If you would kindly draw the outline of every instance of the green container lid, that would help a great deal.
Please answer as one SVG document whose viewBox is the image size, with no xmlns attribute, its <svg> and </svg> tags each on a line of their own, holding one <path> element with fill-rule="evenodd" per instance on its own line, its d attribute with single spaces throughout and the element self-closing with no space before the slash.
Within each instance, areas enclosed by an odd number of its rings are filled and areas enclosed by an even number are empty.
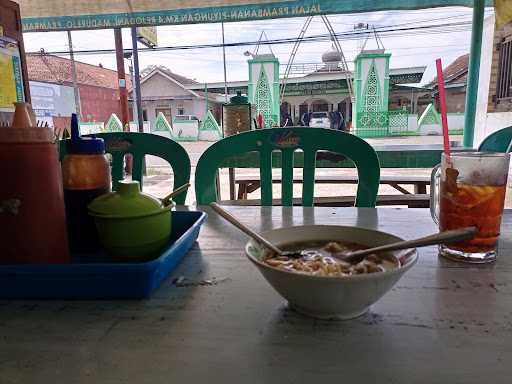
<svg viewBox="0 0 512 384">
<path fill-rule="evenodd" d="M 159 199 L 144 193 L 140 192 L 140 186 L 138 181 L 120 181 L 116 192 L 111 192 L 98 197 L 91 202 L 88 206 L 89 212 L 92 216 L 103 216 L 125 218 L 137 216 L 142 216 L 155 214 L 160 212 L 165 209 Z"/>
<path fill-rule="evenodd" d="M 242 96 L 240 91 L 237 91 L 237 95 L 230 98 L 230 103 L 227 105 L 240 105 L 249 104 L 248 102 L 248 98 L 244 96 Z"/>
</svg>

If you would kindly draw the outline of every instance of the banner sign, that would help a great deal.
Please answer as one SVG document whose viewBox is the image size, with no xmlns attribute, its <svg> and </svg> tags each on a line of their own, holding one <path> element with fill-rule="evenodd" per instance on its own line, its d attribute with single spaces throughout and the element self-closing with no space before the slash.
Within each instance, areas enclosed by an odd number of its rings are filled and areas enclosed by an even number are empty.
<svg viewBox="0 0 512 384">
<path fill-rule="evenodd" d="M 5 38 L 0 38 L 0 111 L 5 112 L 14 112 L 14 102 L 20 102 L 24 101 L 24 95 L 20 54 L 18 44 L 10 39 L 3 37 Z"/>
<path fill-rule="evenodd" d="M 391 10 L 405 10 L 447 6 L 473 6 L 474 0 L 276 0 L 133 0 L 129 1 L 123 0 L 20 0 L 23 32 L 95 29 L 106 29 L 120 27 L 167 25 L 203 23 L 233 22 L 251 20 L 296 17 L 325 14 L 334 14 Z M 486 5 L 493 6 L 492 0 L 486 0 Z"/>
<path fill-rule="evenodd" d="M 74 97 L 74 91 L 72 87 L 58 84 L 54 84 L 34 81 L 29 81 L 29 84 L 31 96 L 32 107 L 37 117 L 51 117 L 56 116 L 69 117 L 75 112 Z"/>
</svg>

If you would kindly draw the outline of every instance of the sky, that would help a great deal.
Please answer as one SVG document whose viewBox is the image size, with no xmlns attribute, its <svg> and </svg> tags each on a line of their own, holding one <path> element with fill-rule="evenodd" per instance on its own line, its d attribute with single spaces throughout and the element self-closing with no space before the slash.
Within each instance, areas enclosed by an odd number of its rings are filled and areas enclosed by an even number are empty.
<svg viewBox="0 0 512 384">
<path fill-rule="evenodd" d="M 444 68 L 462 54 L 469 52 L 471 29 L 471 25 L 459 25 L 428 30 L 397 31 L 390 34 L 381 33 L 380 37 L 387 51 L 391 54 L 390 68 L 424 66 L 428 67 L 421 83 L 427 83 L 435 77 L 435 58 L 442 58 Z M 328 16 L 336 33 L 352 32 L 357 23 L 366 23 L 377 28 L 406 28 L 439 24 L 471 22 L 472 9 L 460 7 L 449 7 L 411 11 L 391 11 Z M 139 58 L 141 70 L 148 65 L 162 65 L 181 75 L 194 79 L 199 82 L 223 82 L 222 48 L 207 48 L 202 49 L 148 52 L 141 52 Z M 228 23 L 224 25 L 226 43 L 257 41 L 262 31 L 271 39 L 297 38 L 306 18 L 289 18 L 285 19 Z M 201 44 L 219 44 L 222 40 L 221 23 L 209 24 L 166 26 L 157 27 L 159 46 L 177 46 Z M 114 34 L 112 30 L 91 30 L 71 32 L 74 50 L 114 49 Z M 28 53 L 43 49 L 48 52 L 68 50 L 67 36 L 65 32 L 24 33 L 25 48 Z M 254 52 L 255 46 L 226 47 L 227 81 L 247 80 L 248 74 L 246 51 Z M 333 48 L 329 41 L 302 43 L 293 63 L 321 63 L 321 54 Z M 100 63 L 107 68 L 116 69 L 115 54 L 75 55 L 76 60 L 96 65 Z M 351 39 L 339 39 L 350 68 L 355 57 L 364 41 Z M 281 62 L 281 72 L 284 72 L 293 44 L 272 45 L 272 50 Z M 327 30 L 321 18 L 316 16 L 307 31 L 306 36 L 326 34 Z M 125 49 L 131 47 L 130 29 L 123 29 L 123 43 Z M 377 48 L 374 39 L 367 41 L 366 48 Z M 267 46 L 260 46 L 260 54 L 269 52 Z M 486 16 L 492 15 L 492 9 L 486 9 Z M 125 61 L 127 71 L 129 61 Z"/>
</svg>

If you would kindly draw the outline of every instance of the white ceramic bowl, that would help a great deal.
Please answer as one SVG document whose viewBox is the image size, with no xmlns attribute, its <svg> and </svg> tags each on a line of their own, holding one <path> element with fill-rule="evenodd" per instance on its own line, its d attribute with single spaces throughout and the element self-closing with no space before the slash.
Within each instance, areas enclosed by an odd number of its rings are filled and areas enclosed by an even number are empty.
<svg viewBox="0 0 512 384">
<path fill-rule="evenodd" d="M 327 319 L 331 318 L 348 319 L 362 315 L 378 300 L 400 279 L 402 275 L 414 265 L 418 257 L 416 249 L 402 251 L 390 252 L 396 257 L 400 259 L 401 266 L 390 271 L 343 277 L 323 277 L 296 273 L 274 268 L 262 262 L 266 249 L 252 239 L 246 246 L 245 251 L 250 261 L 254 263 L 268 282 L 273 286 L 276 291 L 286 299 L 291 307 L 301 313 L 317 318 Z M 388 233 L 356 227 L 313 225 L 285 228 L 268 231 L 262 234 L 266 238 L 278 246 L 293 243 L 311 241 L 348 241 L 358 243 L 369 247 L 404 240 Z"/>
</svg>

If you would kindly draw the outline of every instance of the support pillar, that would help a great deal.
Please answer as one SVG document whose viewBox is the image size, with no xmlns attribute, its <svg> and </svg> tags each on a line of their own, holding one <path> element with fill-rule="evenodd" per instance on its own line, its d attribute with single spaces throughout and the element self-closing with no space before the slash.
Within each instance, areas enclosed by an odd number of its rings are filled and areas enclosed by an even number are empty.
<svg viewBox="0 0 512 384">
<path fill-rule="evenodd" d="M 71 67 L 71 71 L 73 86 L 74 93 L 75 109 L 77 115 L 80 121 L 81 115 L 81 110 L 79 90 L 78 88 L 77 81 L 76 64 L 74 58 L 73 46 L 72 41 L 71 31 L 69 29 L 67 32 L 69 49 L 70 55 Z"/>
<path fill-rule="evenodd" d="M 141 98 L 142 100 L 140 85 L 139 64 L 138 59 L 137 36 L 136 27 L 131 27 L 132 45 L 133 64 L 134 70 L 134 82 L 133 87 L 135 91 L 135 99 L 137 115 L 138 128 L 138 132 L 143 132 L 143 124 L 142 103 Z"/>
<path fill-rule="evenodd" d="M 123 126 L 123 131 L 129 131 L 129 113 L 125 71 L 123 50 L 123 46 L 121 28 L 115 28 L 114 31 L 115 38 L 116 58 L 118 78 L 118 83 L 120 99 L 121 119 Z"/>
<path fill-rule="evenodd" d="M 483 28 L 485 5 L 485 0 L 474 0 L 473 12 L 472 29 L 471 43 L 468 74 L 466 99 L 465 108 L 465 116 L 463 136 L 463 143 L 465 147 L 473 148 L 476 112 L 477 104 L 479 76 L 481 55 Z"/>
<path fill-rule="evenodd" d="M 276 124 L 279 125 L 280 121 L 279 91 L 280 87 L 279 78 L 279 60 L 273 54 L 267 55 L 261 55 L 253 54 L 252 59 L 248 60 L 249 70 L 248 93 L 248 98 L 250 103 L 256 105 L 256 115 L 262 114 L 264 121 L 264 128 L 270 128 Z"/>
<path fill-rule="evenodd" d="M 380 50 L 363 51 L 355 58 L 354 89 L 355 99 L 352 118 L 352 126 L 355 134 L 361 137 L 366 137 L 387 136 L 388 132 L 388 108 L 389 86 L 389 63 L 391 54 L 385 53 L 383 49 Z"/>
</svg>

